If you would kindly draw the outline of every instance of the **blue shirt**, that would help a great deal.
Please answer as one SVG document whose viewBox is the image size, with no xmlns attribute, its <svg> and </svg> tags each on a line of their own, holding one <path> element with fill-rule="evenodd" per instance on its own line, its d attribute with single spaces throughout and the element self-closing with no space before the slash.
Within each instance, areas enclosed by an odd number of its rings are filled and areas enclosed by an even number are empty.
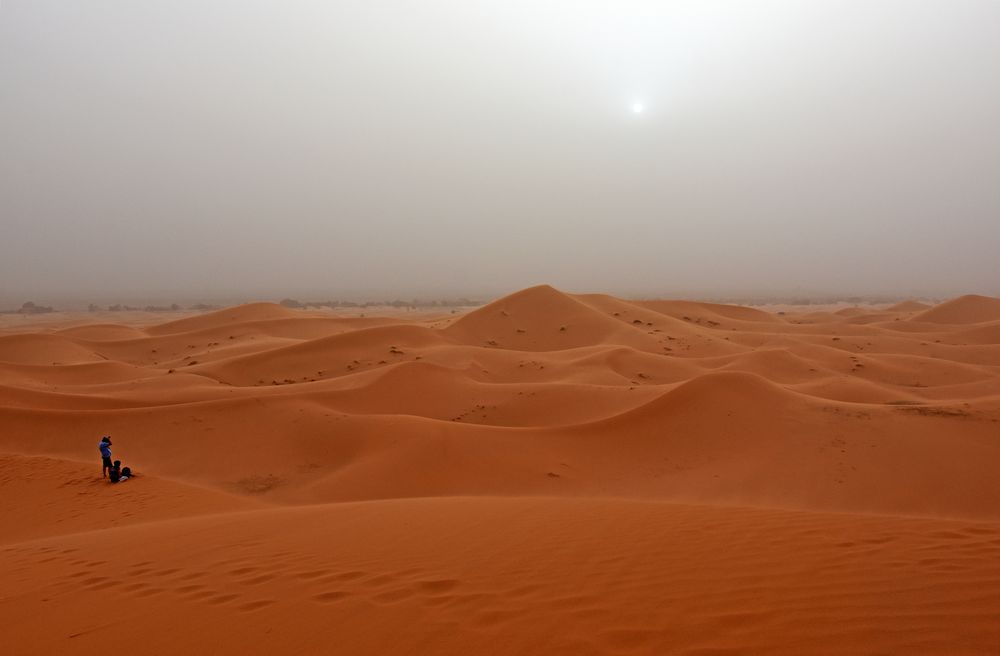
<svg viewBox="0 0 1000 656">
<path fill-rule="evenodd" d="M 110 444 L 103 441 L 99 443 L 99 450 L 102 457 L 111 458 L 111 451 Z"/>
</svg>

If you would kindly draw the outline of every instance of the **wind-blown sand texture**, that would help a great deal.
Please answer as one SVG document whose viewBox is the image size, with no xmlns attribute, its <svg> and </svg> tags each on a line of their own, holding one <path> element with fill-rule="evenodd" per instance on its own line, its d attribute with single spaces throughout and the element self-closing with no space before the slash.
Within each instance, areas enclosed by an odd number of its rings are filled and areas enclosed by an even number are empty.
<svg viewBox="0 0 1000 656">
<path fill-rule="evenodd" d="M 745 307 L 683 301 L 626 301 L 603 295 L 572 295 L 541 285 L 461 315 L 351 318 L 255 303 L 157 325 L 43 326 L 0 334 L 0 620 L 5 654 L 106 653 L 118 643 L 146 654 L 1000 654 L 1000 299 L 969 295 L 934 306 L 908 302 L 883 309 L 772 313 Z M 141 476 L 118 486 L 101 481 L 97 442 L 105 432 L 114 436 L 114 452 Z"/>
</svg>

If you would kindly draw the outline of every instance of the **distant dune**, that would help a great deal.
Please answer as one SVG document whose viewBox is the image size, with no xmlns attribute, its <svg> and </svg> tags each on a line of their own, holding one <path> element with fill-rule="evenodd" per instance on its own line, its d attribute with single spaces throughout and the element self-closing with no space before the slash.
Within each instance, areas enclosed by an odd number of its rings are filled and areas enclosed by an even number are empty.
<svg viewBox="0 0 1000 656">
<path fill-rule="evenodd" d="M 887 311 L 894 312 L 917 312 L 929 309 L 933 306 L 914 300 L 907 300 L 895 304 L 889 307 Z"/>
<path fill-rule="evenodd" d="M 968 295 L 950 300 L 930 308 L 914 317 L 914 320 L 950 324 L 969 324 L 991 322 L 1000 320 L 1000 299 L 996 298 L 977 295 Z"/>
<path fill-rule="evenodd" d="M 548 654 L 987 654 L 1000 649 L 1000 314 L 1000 298 L 963 296 L 932 307 L 911 300 L 885 309 L 771 313 L 749 307 L 671 300 L 631 301 L 540 285 L 460 315 L 353 317 L 253 303 L 155 325 L 21 323 L 0 337 L 0 608 L 8 654 L 107 653 L 110 637 L 143 653 Z M 137 479 L 113 486 L 100 479 L 97 440 L 110 432 L 116 455 L 139 472 Z"/>
</svg>

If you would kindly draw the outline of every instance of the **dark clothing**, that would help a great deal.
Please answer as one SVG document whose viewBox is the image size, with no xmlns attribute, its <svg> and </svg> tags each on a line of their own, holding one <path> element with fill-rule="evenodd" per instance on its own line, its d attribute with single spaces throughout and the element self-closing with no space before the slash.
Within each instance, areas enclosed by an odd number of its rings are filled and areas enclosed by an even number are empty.
<svg viewBox="0 0 1000 656">
<path fill-rule="evenodd" d="M 110 482 L 114 483 L 118 482 L 121 476 L 121 470 L 116 467 L 111 467 L 108 473 Z"/>
<path fill-rule="evenodd" d="M 102 457 L 102 461 L 103 467 L 110 469 L 113 468 L 113 462 L 110 456 Z"/>
</svg>

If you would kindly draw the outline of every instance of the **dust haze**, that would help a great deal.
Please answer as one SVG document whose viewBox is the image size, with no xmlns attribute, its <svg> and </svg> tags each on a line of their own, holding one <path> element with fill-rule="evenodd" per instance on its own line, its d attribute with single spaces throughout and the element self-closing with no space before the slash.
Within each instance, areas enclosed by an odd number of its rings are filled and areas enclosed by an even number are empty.
<svg viewBox="0 0 1000 656">
<path fill-rule="evenodd" d="M 757 2 L 169 2 L 2 0 L 0 21 L 0 305 L 32 299 L 343 297 L 369 295 L 498 294 L 542 282 L 570 290 L 669 296 L 838 293 L 919 295 L 1000 294 L 1000 3 L 988 1 Z"/>
</svg>

